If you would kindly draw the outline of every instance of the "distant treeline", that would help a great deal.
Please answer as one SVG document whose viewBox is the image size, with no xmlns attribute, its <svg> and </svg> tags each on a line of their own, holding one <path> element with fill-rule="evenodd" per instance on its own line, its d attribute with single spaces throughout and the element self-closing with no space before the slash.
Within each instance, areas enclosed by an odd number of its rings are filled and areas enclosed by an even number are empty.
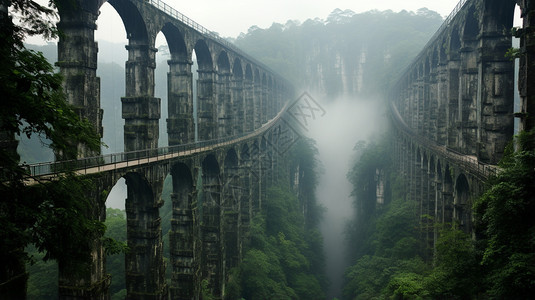
<svg viewBox="0 0 535 300">
<path fill-rule="evenodd" d="M 334 10 L 326 20 L 310 19 L 301 24 L 295 21 L 289 21 L 284 24 L 274 23 L 270 28 L 262 29 L 256 26 L 251 27 L 247 33 L 241 35 L 234 41 L 237 46 L 266 64 L 285 77 L 293 81 L 296 86 L 331 97 L 363 95 L 363 96 L 376 95 L 385 89 L 389 84 L 411 61 L 441 24 L 443 20 L 439 13 L 423 8 L 415 12 L 371 11 L 357 14 L 349 10 Z"/>
</svg>

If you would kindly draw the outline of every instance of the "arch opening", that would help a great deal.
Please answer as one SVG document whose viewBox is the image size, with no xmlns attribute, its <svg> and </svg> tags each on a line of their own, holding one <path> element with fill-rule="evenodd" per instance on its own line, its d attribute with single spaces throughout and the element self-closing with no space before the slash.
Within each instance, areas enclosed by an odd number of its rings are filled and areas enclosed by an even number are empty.
<svg viewBox="0 0 535 300">
<path fill-rule="evenodd" d="M 127 196 L 127 188 L 125 178 L 121 177 L 115 184 L 110 191 L 106 200 L 106 236 L 113 238 L 119 242 L 127 242 L 127 219 L 125 207 Z M 109 292 L 111 298 L 122 298 L 126 297 L 126 283 L 125 254 L 123 253 L 106 256 L 106 271 L 111 274 L 112 277 Z"/>
<path fill-rule="evenodd" d="M 156 63 L 156 67 L 154 71 L 154 97 L 159 98 L 160 100 L 160 118 L 158 124 L 159 132 L 158 147 L 164 147 L 169 146 L 168 130 L 167 125 L 167 121 L 169 113 L 168 106 L 169 108 L 168 101 L 168 73 L 169 69 L 167 61 L 171 59 L 171 55 L 170 52 L 171 48 L 167 41 L 169 40 L 162 29 L 155 38 L 154 48 L 158 49 L 155 57 Z"/>
<path fill-rule="evenodd" d="M 128 53 L 125 47 L 128 43 L 125 25 L 119 13 L 114 6 L 109 3 L 104 3 L 100 9 L 100 14 L 97 20 L 97 29 L 95 32 L 95 39 L 98 43 L 99 50 L 98 55 L 97 75 L 100 79 L 100 106 L 103 111 L 103 117 L 102 121 L 103 131 L 102 141 L 109 147 L 102 147 L 102 154 L 119 153 L 124 151 L 124 129 L 125 121 L 122 117 L 122 106 L 121 99 L 125 94 L 125 72 L 124 65 L 128 58 Z M 104 20 L 108 26 L 104 26 L 99 21 Z M 110 40 L 110 32 L 113 32 L 113 40 Z"/>
</svg>

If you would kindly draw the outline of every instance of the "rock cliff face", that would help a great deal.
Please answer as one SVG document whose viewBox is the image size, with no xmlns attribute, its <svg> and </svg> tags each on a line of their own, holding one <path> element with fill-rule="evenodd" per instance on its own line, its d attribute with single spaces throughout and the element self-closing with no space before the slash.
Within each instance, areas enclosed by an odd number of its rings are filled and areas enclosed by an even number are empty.
<svg viewBox="0 0 535 300">
<path fill-rule="evenodd" d="M 442 17 L 435 12 L 422 8 L 415 13 L 404 11 L 397 13 L 390 11 L 373 11 L 357 14 L 349 10 L 336 9 L 324 20 L 320 19 L 308 20 L 301 24 L 295 21 L 289 21 L 285 24 L 273 24 L 269 29 L 261 29 L 257 27 L 251 27 L 247 34 L 243 34 L 234 41 L 239 47 L 268 64 L 281 74 L 292 80 L 297 87 L 328 98 L 367 96 L 382 93 L 383 87 L 408 65 L 417 52 L 427 41 L 442 22 Z"/>
</svg>

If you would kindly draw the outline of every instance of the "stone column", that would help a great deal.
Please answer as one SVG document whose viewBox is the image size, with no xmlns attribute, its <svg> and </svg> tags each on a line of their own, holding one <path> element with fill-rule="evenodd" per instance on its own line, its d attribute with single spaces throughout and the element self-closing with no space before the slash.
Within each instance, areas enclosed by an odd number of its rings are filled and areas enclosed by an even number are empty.
<svg viewBox="0 0 535 300">
<path fill-rule="evenodd" d="M 432 141 L 437 141 L 438 137 L 438 132 L 437 128 L 438 124 L 438 114 L 439 106 L 438 91 L 439 93 L 438 86 L 438 70 L 432 67 L 429 80 L 429 125 L 428 123 L 429 129 L 428 138 Z"/>
<path fill-rule="evenodd" d="M 447 145 L 447 130 L 448 126 L 447 119 L 448 121 L 447 114 L 448 113 L 447 106 L 448 101 L 447 94 L 448 96 L 447 69 L 447 64 L 441 63 L 438 68 L 437 99 L 437 106 L 438 104 L 437 113 L 437 136 L 436 140 L 439 145 Z"/>
<path fill-rule="evenodd" d="M 197 91 L 197 100 L 198 130 L 198 137 L 199 141 L 204 141 L 214 139 L 217 137 L 217 113 L 215 99 L 215 73 L 211 70 L 198 70 Z"/>
<path fill-rule="evenodd" d="M 184 144 L 194 142 L 195 136 L 195 131 L 193 115 L 193 90 L 192 81 L 193 79 L 191 69 L 192 62 L 185 60 L 169 60 L 168 63 L 170 69 L 168 73 L 168 109 L 167 130 L 169 138 L 169 146 Z"/>
<path fill-rule="evenodd" d="M 262 85 L 262 89 L 261 98 L 262 99 L 261 106 L 261 112 L 262 114 L 261 119 L 261 123 L 262 125 L 266 123 L 268 119 L 269 113 L 268 106 L 269 108 L 269 100 L 270 102 L 267 82 L 263 81 Z"/>
<path fill-rule="evenodd" d="M 171 222 L 171 230 L 169 233 L 170 253 L 172 272 L 170 292 L 171 299 L 194 299 L 195 293 L 195 266 L 194 262 L 195 258 L 194 251 L 194 219 L 192 207 L 193 199 L 194 183 L 188 170 L 184 168 L 173 168 L 171 172 L 173 181 L 173 192 L 171 196 L 173 207 L 173 212 Z"/>
<path fill-rule="evenodd" d="M 233 134 L 241 134 L 247 131 L 246 124 L 246 112 L 244 92 L 244 83 L 242 78 L 235 78 L 232 82 L 231 92 L 232 91 L 231 97 L 233 104 L 232 114 L 233 116 L 234 124 Z"/>
<path fill-rule="evenodd" d="M 478 75 L 476 46 L 473 41 L 465 41 L 465 44 L 460 53 L 461 59 L 460 82 L 458 103 L 458 111 L 459 115 L 458 119 L 459 135 L 459 149 L 462 153 L 470 155 L 476 155 L 478 147 L 477 140 L 478 140 L 477 107 Z"/>
<path fill-rule="evenodd" d="M 481 114 L 480 119 L 480 136 L 478 137 L 479 149 L 478 158 L 484 162 L 495 164 L 501 159 L 506 145 L 512 138 L 514 126 L 513 112 L 514 92 L 513 94 L 514 82 L 514 62 L 505 57 L 504 54 L 511 46 L 511 37 L 501 32 L 485 32 L 480 35 L 479 42 L 479 83 L 480 87 L 477 98 L 478 104 L 478 110 Z"/>
<path fill-rule="evenodd" d="M 138 150 L 151 149 L 156 149 L 158 146 L 159 130 L 160 108 L 160 99 L 154 97 L 154 85 L 155 55 L 158 50 L 150 46 L 145 42 L 141 42 L 130 40 L 129 45 L 125 47 L 130 55 L 125 67 L 126 75 L 126 96 L 121 98 L 122 104 L 122 116 L 125 120 L 124 133 L 125 152 Z"/>
<path fill-rule="evenodd" d="M 446 133 L 447 137 L 445 145 L 453 149 L 458 150 L 458 136 L 457 121 L 458 123 L 459 83 L 460 79 L 459 72 L 459 60 L 451 60 L 448 62 L 447 77 L 447 90 L 446 113 L 446 124 L 447 128 Z"/>
<path fill-rule="evenodd" d="M 535 28 L 535 10 L 533 0 L 521 0 L 520 3 L 522 9 L 523 29 L 517 32 L 516 37 L 519 37 L 521 42 L 520 46 L 521 50 L 519 74 L 519 85 L 518 87 L 521 100 L 520 107 L 520 111 L 517 115 L 520 119 L 519 130 L 528 132 L 535 129 Z M 535 149 L 535 137 L 532 136 L 526 150 L 531 150 Z"/>
<path fill-rule="evenodd" d="M 141 174 L 130 173 L 126 175 L 127 193 L 126 205 L 127 221 L 127 239 L 129 250 L 125 256 L 125 263 L 127 295 L 127 299 L 162 299 L 167 293 L 167 289 L 165 281 L 165 265 L 163 259 L 163 245 L 161 233 L 161 220 L 159 216 L 159 209 L 163 203 L 160 198 L 163 187 L 163 179 L 151 184 L 146 181 Z"/>
<path fill-rule="evenodd" d="M 206 280 L 211 293 L 216 297 L 221 297 L 223 284 L 222 257 L 223 246 L 221 243 L 222 230 L 221 221 L 221 184 L 219 174 L 219 168 L 213 168 L 206 160 L 203 162 L 202 179 L 202 190 L 203 196 L 201 200 L 202 215 L 200 216 L 201 220 L 201 251 L 200 264 L 201 268 L 200 273 L 202 280 Z"/>
<path fill-rule="evenodd" d="M 256 129 L 260 128 L 262 124 L 263 114 L 262 108 L 263 104 L 262 89 L 262 85 L 260 79 L 257 79 L 254 83 L 254 129 Z"/>
<path fill-rule="evenodd" d="M 255 127 L 255 123 L 254 122 L 255 118 L 254 112 L 255 114 L 254 99 L 254 86 L 252 81 L 247 78 L 244 82 L 244 87 L 243 89 L 244 95 L 245 127 L 245 132 L 250 132 L 254 131 Z"/>
<path fill-rule="evenodd" d="M 239 253 L 240 229 L 241 201 L 241 191 L 239 171 L 236 160 L 236 164 L 228 165 L 225 166 L 225 172 L 222 177 L 223 181 L 222 192 L 223 197 L 222 201 L 223 203 L 221 211 L 222 225 L 222 237 L 223 257 L 222 256 L 223 287 L 227 280 L 231 269 L 238 266 L 240 254 Z M 223 288 L 223 295 L 224 293 L 224 286 Z"/>
<path fill-rule="evenodd" d="M 98 46 L 94 39 L 94 32 L 96 29 L 96 20 L 98 16 L 98 7 L 93 3 L 88 3 L 84 2 L 78 4 L 80 9 L 73 11 L 68 10 L 69 4 L 65 5 L 66 9 L 59 10 L 60 17 L 60 21 L 57 26 L 62 33 L 58 43 L 58 61 L 56 64 L 60 69 L 60 73 L 64 77 L 63 86 L 66 97 L 68 103 L 74 106 L 75 110 L 81 118 L 86 118 L 94 127 L 97 132 L 101 137 L 103 133 L 102 122 L 103 111 L 100 107 L 100 78 L 96 76 Z M 78 144 L 78 157 L 89 157 L 97 155 L 101 152 L 99 150 L 96 154 Z M 63 159 L 63 157 L 58 157 L 58 159 Z"/>
<path fill-rule="evenodd" d="M 63 257 L 58 260 L 59 278 L 59 299 L 63 300 L 90 299 L 105 300 L 109 299 L 108 291 L 111 283 L 111 276 L 105 272 L 105 267 L 106 255 L 100 237 L 96 237 L 93 241 L 89 241 L 87 245 L 77 245 L 80 247 L 88 247 L 91 251 L 91 260 L 84 264 L 74 264 L 68 256 Z M 104 194 L 105 180 L 97 180 L 94 189 L 88 193 L 87 198 L 94 199 L 93 206 L 86 213 L 97 221 L 104 222 L 106 214 L 105 198 L 101 198 Z"/>
<path fill-rule="evenodd" d="M 60 18 L 58 28 L 62 33 L 58 45 L 58 61 L 56 65 L 60 68 L 60 72 L 64 78 L 63 87 L 67 102 L 74 106 L 75 110 L 81 118 L 86 118 L 94 127 L 101 137 L 103 133 L 102 124 L 103 111 L 100 107 L 100 80 L 96 75 L 98 46 L 94 39 L 94 32 L 98 15 L 98 8 L 95 1 L 78 1 L 79 9 L 75 11 L 71 10 L 69 5 L 63 6 L 59 12 Z M 99 238 L 86 246 L 91 248 L 92 259 L 87 266 L 75 266 L 66 258 L 58 263 L 59 267 L 59 299 L 108 299 L 108 289 L 111 281 L 104 268 L 105 258 L 103 247 Z M 88 196 L 96 200 L 92 210 L 87 213 L 101 222 L 105 219 L 105 209 L 104 200 L 100 199 L 100 192 Z M 100 151 L 92 152 L 78 144 L 78 157 L 86 157 L 98 155 Z M 86 272 L 79 274 L 71 270 L 87 268 Z M 68 158 L 56 153 L 58 159 Z"/>
<path fill-rule="evenodd" d="M 231 95 L 230 77 L 231 73 L 225 70 L 217 75 L 218 80 L 217 83 L 217 90 L 216 94 L 217 102 L 217 117 L 218 117 L 216 126 L 218 127 L 217 136 L 219 138 L 228 137 L 233 135 L 233 119 L 234 115 L 232 109 L 233 107 Z"/>
</svg>

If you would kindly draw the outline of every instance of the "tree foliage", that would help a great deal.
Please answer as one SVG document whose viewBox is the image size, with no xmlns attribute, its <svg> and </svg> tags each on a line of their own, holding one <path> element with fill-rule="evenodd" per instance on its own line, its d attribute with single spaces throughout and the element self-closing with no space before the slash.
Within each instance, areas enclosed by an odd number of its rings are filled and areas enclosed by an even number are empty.
<svg viewBox="0 0 535 300">
<path fill-rule="evenodd" d="M 55 14 L 55 2 L 50 0 L 50 8 L 39 5 L 35 1 L 23 0 L 5 1 L 0 1 L 0 8 L 10 8 L 0 11 L 1 32 L 0 30 L 0 93 L 4 99 L 0 102 L 0 135 L 2 139 L 0 150 L 0 193 L 3 197 L 0 201 L 0 247 L 1 259 L 0 283 L 8 282 L 24 273 L 24 262 L 28 257 L 24 250 L 27 245 L 34 244 L 39 251 L 44 253 L 43 259 L 67 259 L 72 262 L 87 262 L 90 256 L 90 241 L 101 236 L 105 230 L 102 223 L 93 219 L 92 215 L 95 204 L 85 197 L 94 188 L 89 180 L 76 177 L 67 170 L 64 177 L 57 181 L 28 187 L 22 181 L 29 175 L 24 167 L 19 165 L 19 158 L 16 152 L 15 136 L 37 134 L 49 139 L 57 155 L 63 158 L 72 158 L 77 156 L 77 147 L 72 145 L 84 145 L 91 150 L 98 151 L 100 144 L 99 138 L 88 121 L 80 119 L 72 107 L 66 101 L 61 88 L 61 76 L 55 73 L 53 68 L 40 53 L 26 49 L 22 41 L 29 35 L 41 35 L 45 37 L 52 37 L 58 34 L 52 18 Z M 18 23 L 13 20 L 14 14 L 19 19 Z"/>
<path fill-rule="evenodd" d="M 354 240 L 355 264 L 346 271 L 345 297 L 349 299 L 489 299 L 530 299 L 535 291 L 535 240 L 533 236 L 535 229 L 535 168 L 535 152 L 523 144 L 530 139 L 525 132 L 518 138 L 519 150 L 509 149 L 500 164 L 501 170 L 495 178 L 491 179 L 485 192 L 474 204 L 476 232 L 474 237 L 448 224 L 437 224 L 438 238 L 436 242 L 432 261 L 425 261 L 421 252 L 423 239 L 418 235 L 418 208 L 414 200 L 406 198 L 403 184 L 397 179 L 389 186 L 392 190 L 392 201 L 383 207 L 366 210 L 371 214 L 367 217 L 366 229 L 356 234 L 350 230 L 350 236 L 358 238 Z M 350 178 L 355 186 L 356 208 L 369 207 L 358 203 L 364 201 L 373 202 L 374 194 L 364 193 L 372 183 L 371 179 L 381 161 L 381 144 L 358 147 L 362 152 L 350 174 Z M 353 222 L 362 226 L 362 222 L 357 219 Z"/>
<path fill-rule="evenodd" d="M 321 210 L 316 203 L 314 193 L 317 175 L 316 148 L 310 140 L 302 140 L 290 150 L 288 164 L 281 167 L 299 170 L 301 178 L 298 195 L 290 188 L 284 179 L 267 191 L 267 195 L 262 202 L 262 210 L 252 219 L 250 233 L 250 241 L 245 250 L 243 260 L 238 267 L 232 271 L 224 299 L 324 299 L 326 285 L 322 239 L 317 227 Z"/>
</svg>

